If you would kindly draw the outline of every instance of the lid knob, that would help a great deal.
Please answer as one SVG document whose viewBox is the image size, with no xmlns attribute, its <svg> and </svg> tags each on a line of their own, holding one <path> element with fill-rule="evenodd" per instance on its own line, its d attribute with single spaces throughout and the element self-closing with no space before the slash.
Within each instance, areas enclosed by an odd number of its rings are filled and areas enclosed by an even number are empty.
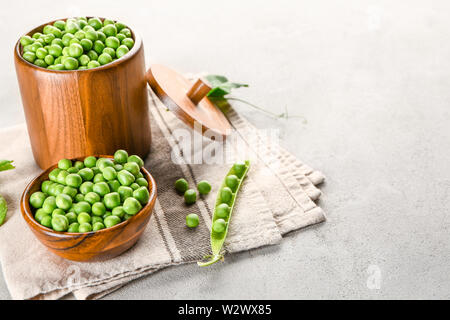
<svg viewBox="0 0 450 320">
<path fill-rule="evenodd" d="M 187 95 L 194 105 L 198 105 L 198 104 L 207 94 L 211 89 L 212 88 L 201 79 L 200 78 L 196 80 L 196 81 L 192 86 L 187 92 Z"/>
</svg>

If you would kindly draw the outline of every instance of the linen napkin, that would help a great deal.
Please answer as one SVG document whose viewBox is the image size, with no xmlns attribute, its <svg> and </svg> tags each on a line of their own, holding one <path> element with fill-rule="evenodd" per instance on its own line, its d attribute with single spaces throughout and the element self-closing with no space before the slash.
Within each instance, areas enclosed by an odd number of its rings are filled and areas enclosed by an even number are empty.
<svg viewBox="0 0 450 320">
<path fill-rule="evenodd" d="M 56 299 L 72 292 L 77 299 L 92 299 L 99 298 L 138 278 L 169 266 L 197 261 L 210 252 L 209 234 L 216 193 L 228 169 L 235 160 L 250 159 L 251 168 L 238 197 L 225 246 L 226 254 L 279 243 L 287 232 L 324 221 L 326 215 L 314 202 L 321 194 L 316 185 L 324 180 L 324 175 L 303 164 L 271 139 L 268 135 L 252 126 L 229 106 L 224 111 L 234 130 L 232 136 L 225 141 L 212 141 L 194 132 L 177 118 L 150 92 L 152 104 L 150 111 L 152 138 L 151 152 L 145 161 L 145 166 L 156 179 L 158 196 L 153 214 L 147 227 L 139 241 L 125 253 L 113 259 L 99 262 L 74 262 L 63 259 L 49 252 L 34 236 L 21 216 L 19 205 L 20 197 L 26 185 L 41 171 L 34 162 L 25 124 L 0 130 L 1 158 L 14 160 L 16 169 L 0 174 L 0 192 L 8 202 L 9 209 L 6 221 L 0 228 L 0 260 L 5 280 L 13 299 Z M 209 195 L 200 197 L 196 203 L 188 208 L 173 187 L 174 181 L 182 176 L 193 186 L 204 178 L 212 183 L 212 191 Z M 200 225 L 193 231 L 184 226 L 186 211 L 199 213 Z"/>
</svg>

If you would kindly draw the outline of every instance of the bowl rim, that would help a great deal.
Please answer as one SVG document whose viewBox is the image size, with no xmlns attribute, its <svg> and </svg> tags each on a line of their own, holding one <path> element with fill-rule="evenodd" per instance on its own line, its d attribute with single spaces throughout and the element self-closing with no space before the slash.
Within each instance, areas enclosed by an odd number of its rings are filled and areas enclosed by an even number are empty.
<svg viewBox="0 0 450 320">
<path fill-rule="evenodd" d="M 32 226 L 42 232 L 61 238 L 70 238 L 84 236 L 100 235 L 105 232 L 111 232 L 117 229 L 125 228 L 135 218 L 143 214 L 153 206 L 152 204 L 157 196 L 157 187 L 154 178 L 147 169 L 143 166 L 141 170 L 149 183 L 149 188 L 151 185 L 149 200 L 145 206 L 136 214 L 129 219 L 121 222 L 118 224 L 111 227 L 99 230 L 82 233 L 73 233 L 56 231 L 40 224 L 34 217 L 32 213 L 32 210 L 29 204 L 29 199 L 31 195 L 31 189 L 38 180 L 43 176 L 48 175 L 51 171 L 57 167 L 56 163 L 45 170 L 38 175 L 30 182 L 28 184 L 24 190 L 21 197 L 20 204 L 22 215 L 27 224 L 32 224 Z M 113 159 L 113 156 L 109 155 L 93 155 L 97 158 L 104 158 Z M 86 157 L 78 157 L 70 159 L 72 161 L 81 161 Z"/>
<path fill-rule="evenodd" d="M 66 74 L 81 72 L 92 72 L 109 69 L 109 68 L 114 67 L 131 59 L 141 49 L 142 45 L 142 39 L 138 34 L 134 32 L 134 28 L 130 27 L 129 24 L 125 24 L 132 34 L 132 37 L 135 43 L 131 50 L 122 57 L 112 62 L 102 66 L 90 69 L 78 70 L 53 70 L 37 66 L 29 62 L 22 57 L 21 50 L 22 46 L 20 42 L 21 35 L 18 39 L 14 48 L 14 53 L 21 63 L 44 72 L 55 73 L 68 73 Z M 32 29 L 28 32 L 24 34 L 30 36 L 37 31 L 41 32 L 44 27 L 55 22 L 60 20 L 65 21 L 72 18 L 77 18 L 75 17 L 68 17 L 66 18 L 56 19 L 46 23 L 40 25 Z M 94 16 L 86 16 L 87 19 L 95 17 Z M 102 17 L 96 17 L 102 20 L 107 19 Z"/>
</svg>

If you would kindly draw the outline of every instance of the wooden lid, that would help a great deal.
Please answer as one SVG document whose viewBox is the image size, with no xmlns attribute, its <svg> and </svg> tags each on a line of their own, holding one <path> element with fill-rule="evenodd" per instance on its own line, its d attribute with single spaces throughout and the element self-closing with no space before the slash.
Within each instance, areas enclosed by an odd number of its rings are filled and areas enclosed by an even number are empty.
<svg viewBox="0 0 450 320">
<path fill-rule="evenodd" d="M 202 133 L 208 130 L 213 134 L 225 137 L 231 133 L 231 126 L 224 114 L 212 103 L 206 95 L 212 88 L 201 79 L 192 82 L 176 71 L 161 65 L 153 64 L 147 72 L 147 81 L 154 92 L 165 105 L 180 119 L 193 128 L 196 122 L 202 126 Z"/>
</svg>

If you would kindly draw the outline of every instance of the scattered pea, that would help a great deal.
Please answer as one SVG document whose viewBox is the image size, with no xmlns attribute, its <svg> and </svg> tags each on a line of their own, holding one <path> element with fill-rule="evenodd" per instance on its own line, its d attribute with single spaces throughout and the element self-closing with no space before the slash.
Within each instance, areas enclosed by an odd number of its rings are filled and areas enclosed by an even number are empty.
<svg viewBox="0 0 450 320">
<path fill-rule="evenodd" d="M 199 218 L 197 214 L 188 214 L 186 217 L 186 226 L 188 226 L 190 228 L 194 228 L 198 226 L 199 224 Z"/>
<path fill-rule="evenodd" d="M 181 178 L 175 182 L 175 188 L 179 193 L 184 194 L 188 189 L 189 188 L 188 183 L 185 179 Z"/>
<path fill-rule="evenodd" d="M 184 199 L 186 204 L 192 204 L 196 202 L 197 196 L 196 191 L 193 189 L 188 189 L 184 194 Z"/>
<path fill-rule="evenodd" d="M 201 180 L 197 185 L 197 188 L 200 194 L 204 195 L 208 194 L 211 190 L 211 186 L 209 182 L 205 180 Z"/>
</svg>

